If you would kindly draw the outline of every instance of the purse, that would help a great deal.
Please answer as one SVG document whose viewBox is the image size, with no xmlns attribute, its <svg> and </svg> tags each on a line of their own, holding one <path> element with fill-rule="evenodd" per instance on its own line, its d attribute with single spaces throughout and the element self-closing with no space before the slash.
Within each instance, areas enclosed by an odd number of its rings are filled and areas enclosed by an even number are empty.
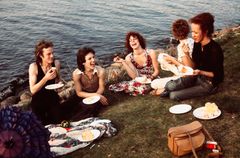
<svg viewBox="0 0 240 158">
<path fill-rule="evenodd" d="M 184 125 L 170 128 L 168 131 L 168 146 L 173 155 L 178 156 L 186 155 L 187 154 L 193 152 L 195 158 L 197 158 L 197 155 L 195 151 L 201 149 L 205 142 L 205 136 L 203 132 L 203 128 L 202 124 L 198 121 L 194 121 L 194 122 Z"/>
</svg>

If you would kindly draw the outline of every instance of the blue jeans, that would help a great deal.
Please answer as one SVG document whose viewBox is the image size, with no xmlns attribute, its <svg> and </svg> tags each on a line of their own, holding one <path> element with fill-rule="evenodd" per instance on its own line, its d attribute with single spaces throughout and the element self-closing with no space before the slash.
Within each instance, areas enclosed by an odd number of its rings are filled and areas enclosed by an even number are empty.
<svg viewBox="0 0 240 158">
<path fill-rule="evenodd" d="M 196 97 L 204 96 L 212 94 L 216 92 L 217 91 L 217 87 L 214 87 L 212 84 L 206 77 L 202 76 L 184 76 L 186 77 L 182 77 L 176 80 L 172 80 L 167 83 L 165 87 L 166 90 L 170 92 L 169 95 L 170 99 L 181 101 L 180 100 L 188 99 Z"/>
</svg>

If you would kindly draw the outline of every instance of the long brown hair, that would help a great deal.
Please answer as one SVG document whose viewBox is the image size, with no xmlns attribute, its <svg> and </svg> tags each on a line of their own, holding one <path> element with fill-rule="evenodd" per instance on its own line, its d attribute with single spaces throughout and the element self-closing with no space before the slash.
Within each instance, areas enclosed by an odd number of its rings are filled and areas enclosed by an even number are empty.
<svg viewBox="0 0 240 158">
<path fill-rule="evenodd" d="M 133 50 L 131 46 L 130 45 L 129 40 L 131 36 L 134 37 L 136 37 L 139 41 L 140 44 L 143 49 L 147 48 L 146 47 L 146 43 L 145 40 L 141 34 L 137 32 L 131 31 L 126 34 L 125 42 L 125 46 L 127 50 L 127 53 L 129 53 L 133 52 Z"/>
<path fill-rule="evenodd" d="M 50 41 L 45 40 L 41 40 L 36 44 L 35 49 L 35 53 L 34 51 L 35 57 L 36 64 L 37 63 L 42 63 L 42 61 L 41 57 L 43 54 L 43 49 L 46 48 L 53 47 L 53 43 Z"/>
<path fill-rule="evenodd" d="M 191 24 L 192 23 L 200 25 L 200 27 L 203 33 L 207 33 L 206 34 L 208 37 L 212 37 L 212 33 L 214 32 L 214 17 L 211 13 L 205 12 L 203 13 L 201 13 L 193 17 L 189 20 Z"/>
</svg>

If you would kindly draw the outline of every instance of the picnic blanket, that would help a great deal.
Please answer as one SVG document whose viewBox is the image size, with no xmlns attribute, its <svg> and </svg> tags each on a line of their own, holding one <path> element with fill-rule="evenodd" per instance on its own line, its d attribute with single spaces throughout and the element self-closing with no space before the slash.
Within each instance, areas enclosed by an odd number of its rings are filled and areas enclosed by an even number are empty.
<svg viewBox="0 0 240 158">
<path fill-rule="evenodd" d="M 74 122 L 71 122 L 69 128 L 64 128 L 59 124 L 53 124 L 45 126 L 51 133 L 49 143 L 51 152 L 53 153 L 54 157 L 64 155 L 72 152 L 78 149 L 83 148 L 90 145 L 93 141 L 102 137 L 111 137 L 117 134 L 117 130 L 109 119 L 101 119 L 96 117 L 92 117 L 86 119 Z M 75 131 L 79 131 L 86 130 L 86 129 L 91 130 L 99 130 L 100 132 L 99 136 L 95 139 L 91 141 L 86 142 L 82 142 L 78 139 L 74 139 L 74 138 L 68 136 L 68 133 Z"/>
</svg>

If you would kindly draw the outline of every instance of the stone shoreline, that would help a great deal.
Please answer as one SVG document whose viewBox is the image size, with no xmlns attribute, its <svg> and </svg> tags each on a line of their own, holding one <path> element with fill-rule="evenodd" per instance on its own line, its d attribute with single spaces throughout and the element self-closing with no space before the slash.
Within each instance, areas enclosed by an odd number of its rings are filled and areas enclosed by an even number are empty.
<svg viewBox="0 0 240 158">
<path fill-rule="evenodd" d="M 28 87 L 25 89 L 24 89 L 16 94 L 8 97 L 1 102 L 0 103 L 0 108 L 2 108 L 9 105 L 13 105 L 25 108 L 27 108 L 29 104 L 31 101 L 31 94 Z M 126 73 L 120 64 L 113 64 L 108 67 L 106 67 L 106 83 L 113 82 L 119 80 L 120 80 L 124 77 Z M 74 85 L 73 81 L 68 81 L 64 86 L 63 88 L 58 91 L 58 93 L 62 102 L 66 100 L 73 94 L 74 94 Z M 238 26 L 234 26 L 221 29 L 222 30 L 215 31 L 213 35 L 214 39 L 219 40 L 223 38 L 229 34 L 230 33 L 238 33 L 240 29 L 240 25 L 236 25 Z M 172 46 L 166 50 L 162 50 L 172 55 L 177 53 L 175 47 Z"/>
</svg>

